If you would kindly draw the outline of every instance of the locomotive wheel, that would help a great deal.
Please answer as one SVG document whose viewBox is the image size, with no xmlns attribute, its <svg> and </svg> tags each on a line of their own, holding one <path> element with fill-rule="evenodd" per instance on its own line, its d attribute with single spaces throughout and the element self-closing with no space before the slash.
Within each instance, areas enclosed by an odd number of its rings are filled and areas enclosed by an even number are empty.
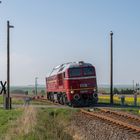
<svg viewBox="0 0 140 140">
<path fill-rule="evenodd" d="M 62 94 L 59 94 L 58 98 L 58 102 L 63 105 L 67 103 L 67 99 L 65 94 L 64 93 L 60 93 Z"/>
<path fill-rule="evenodd" d="M 61 95 L 59 93 L 57 96 L 58 103 L 61 104 L 60 97 L 61 99 Z"/>
<path fill-rule="evenodd" d="M 77 101 L 80 100 L 80 95 L 79 94 L 75 94 L 73 98 Z"/>
<path fill-rule="evenodd" d="M 60 104 L 62 104 L 63 106 L 64 102 L 63 99 L 63 95 L 61 95 L 60 100 Z"/>
<path fill-rule="evenodd" d="M 48 98 L 49 100 L 48 96 L 49 97 L 47 92 L 47 100 Z"/>
<path fill-rule="evenodd" d="M 65 94 L 63 94 L 62 98 L 63 96 L 63 102 L 66 106 L 67 102 L 67 98 Z"/>
<path fill-rule="evenodd" d="M 51 102 L 51 93 L 48 94 L 48 98 Z"/>
<path fill-rule="evenodd" d="M 52 92 L 50 95 L 51 101 L 55 102 L 54 101 L 54 94 Z"/>
</svg>

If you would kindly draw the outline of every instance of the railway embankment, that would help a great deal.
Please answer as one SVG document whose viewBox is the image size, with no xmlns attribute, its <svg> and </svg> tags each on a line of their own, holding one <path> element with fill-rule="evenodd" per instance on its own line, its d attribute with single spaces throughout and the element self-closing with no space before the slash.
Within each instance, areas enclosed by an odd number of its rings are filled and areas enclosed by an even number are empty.
<svg viewBox="0 0 140 140">
<path fill-rule="evenodd" d="M 89 115 L 82 112 L 77 113 L 72 120 L 72 124 L 73 132 L 74 132 L 78 133 L 75 135 L 79 135 L 81 139 L 79 140 L 95 140 L 93 139 L 100 140 L 139 140 L 140 138 L 139 132 L 136 130 L 134 130 L 135 126 L 139 126 L 136 123 L 137 120 L 138 122 L 138 117 L 134 117 L 133 115 L 128 115 L 126 118 L 122 115 L 123 113 L 120 114 L 120 110 L 116 115 L 115 112 L 112 116 L 112 113 L 107 112 L 108 119 L 110 118 L 110 120 L 106 120 L 105 121 L 106 116 L 105 112 L 99 111 L 98 112 L 97 110 L 96 115 L 98 114 L 101 118 L 100 118 L 96 116 Z M 125 126 L 124 126 L 117 124 L 117 121 L 119 121 L 128 126 Z M 129 124 L 134 127 L 131 129 Z M 111 120 L 114 120 L 114 123 L 110 121 Z M 127 117 L 129 116 L 129 120 Z M 118 120 L 117 118 L 118 116 Z M 104 115 L 103 113 L 104 112 Z"/>
</svg>

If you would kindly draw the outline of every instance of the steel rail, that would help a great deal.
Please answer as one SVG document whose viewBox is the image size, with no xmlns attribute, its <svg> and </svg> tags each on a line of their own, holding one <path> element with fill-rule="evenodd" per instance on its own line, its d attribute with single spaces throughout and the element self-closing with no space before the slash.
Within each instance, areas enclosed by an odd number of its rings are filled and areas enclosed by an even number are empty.
<svg viewBox="0 0 140 140">
<path fill-rule="evenodd" d="M 100 119 L 111 123 L 122 127 L 135 132 L 138 134 L 140 133 L 140 127 L 139 127 L 132 125 L 129 124 L 121 121 L 119 120 L 113 119 L 109 117 L 105 116 L 102 115 L 94 112 L 90 112 L 83 109 L 81 109 L 81 112 L 87 115 L 89 115 Z"/>
<path fill-rule="evenodd" d="M 51 101 L 47 99 L 41 98 L 37 99 L 34 99 L 35 101 L 46 102 L 56 105 L 62 106 L 61 105 L 61 104 Z"/>
<path fill-rule="evenodd" d="M 99 110 L 100 110 L 107 113 L 114 114 L 119 116 L 126 117 L 130 119 L 132 119 L 136 121 L 139 121 L 140 123 L 140 117 L 135 116 L 127 113 L 114 111 L 112 110 L 107 109 L 103 108 L 99 108 Z"/>
</svg>

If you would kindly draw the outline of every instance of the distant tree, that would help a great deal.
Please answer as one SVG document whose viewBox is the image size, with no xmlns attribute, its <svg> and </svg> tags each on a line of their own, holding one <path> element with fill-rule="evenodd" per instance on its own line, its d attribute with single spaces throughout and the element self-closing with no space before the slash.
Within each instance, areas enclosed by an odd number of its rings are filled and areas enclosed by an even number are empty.
<svg viewBox="0 0 140 140">
<path fill-rule="evenodd" d="M 119 94 L 120 93 L 118 89 L 116 88 L 114 88 L 114 94 Z"/>
<path fill-rule="evenodd" d="M 25 91 L 25 95 L 28 95 L 28 91 Z"/>
<path fill-rule="evenodd" d="M 11 93 L 16 94 L 25 94 L 25 91 L 20 89 L 14 89 L 16 90 L 12 90 Z"/>
<path fill-rule="evenodd" d="M 122 89 L 120 93 L 123 94 L 133 94 L 133 90 L 131 89 Z"/>
<path fill-rule="evenodd" d="M 45 94 L 45 90 L 41 90 L 40 94 L 41 93 L 43 96 Z"/>
</svg>

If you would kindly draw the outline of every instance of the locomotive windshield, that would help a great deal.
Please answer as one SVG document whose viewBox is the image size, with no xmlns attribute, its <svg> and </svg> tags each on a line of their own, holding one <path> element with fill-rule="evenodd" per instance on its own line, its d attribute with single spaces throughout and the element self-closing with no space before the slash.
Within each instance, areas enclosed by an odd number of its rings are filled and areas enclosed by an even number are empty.
<svg viewBox="0 0 140 140">
<path fill-rule="evenodd" d="M 84 68 L 70 68 L 69 71 L 69 76 L 72 77 L 86 76 L 94 75 L 94 68 L 92 67 L 86 67 Z"/>
<path fill-rule="evenodd" d="M 94 73 L 94 69 L 91 67 L 86 67 L 88 68 L 83 68 L 83 74 L 86 75 L 93 75 Z"/>
<path fill-rule="evenodd" d="M 79 68 L 73 68 L 69 69 L 69 75 L 70 77 L 74 77 L 81 76 L 81 69 Z"/>
</svg>

